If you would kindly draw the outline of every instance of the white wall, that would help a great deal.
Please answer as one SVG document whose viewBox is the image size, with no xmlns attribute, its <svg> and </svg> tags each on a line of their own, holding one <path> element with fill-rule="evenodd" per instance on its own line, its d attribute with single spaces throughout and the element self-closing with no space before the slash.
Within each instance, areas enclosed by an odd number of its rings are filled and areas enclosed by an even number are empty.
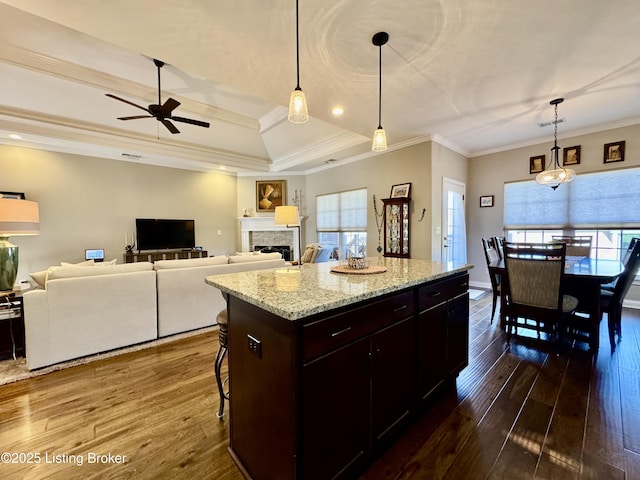
<svg viewBox="0 0 640 480">
<path fill-rule="evenodd" d="M 237 217 L 236 177 L 224 174 L 196 172 L 6 146 L 0 146 L 0 191 L 13 191 L 24 192 L 28 199 L 39 202 L 41 235 L 31 237 L 12 237 L 11 242 L 20 247 L 18 280 L 28 279 L 28 272 L 39 271 L 61 261 L 74 262 L 83 260 L 85 248 L 104 248 L 107 259 L 117 258 L 119 263 L 123 262 L 125 232 L 135 232 L 135 218 L 162 218 L 195 219 L 196 243 L 213 254 L 231 253 L 235 250 Z"/>
<path fill-rule="evenodd" d="M 306 243 L 317 241 L 316 222 L 316 208 L 315 203 L 317 195 L 363 188 L 367 188 L 369 204 L 368 209 L 367 249 L 369 257 L 379 255 L 376 249 L 378 245 L 378 234 L 373 204 L 373 195 L 376 195 L 378 212 L 382 214 L 382 198 L 389 198 L 392 185 L 411 182 L 411 240 L 410 249 L 412 258 L 430 258 L 431 250 L 430 223 L 431 201 L 431 141 L 399 150 L 384 153 L 359 161 L 308 175 L 306 179 L 307 187 L 306 209 L 309 214 L 306 231 Z M 427 209 L 427 214 L 422 222 L 417 221 L 424 207 Z M 381 243 L 384 241 L 382 232 Z"/>
</svg>

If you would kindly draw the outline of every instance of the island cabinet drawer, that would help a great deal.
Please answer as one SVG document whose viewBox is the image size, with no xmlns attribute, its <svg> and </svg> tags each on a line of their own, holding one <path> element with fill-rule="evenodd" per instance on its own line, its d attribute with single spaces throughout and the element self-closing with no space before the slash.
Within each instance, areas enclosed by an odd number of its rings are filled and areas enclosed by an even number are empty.
<svg viewBox="0 0 640 480">
<path fill-rule="evenodd" d="M 302 332 L 303 344 L 303 356 L 305 362 L 336 349 L 343 345 L 372 333 L 382 328 L 404 319 L 414 314 L 415 310 L 414 304 L 415 292 L 412 290 L 357 308 L 305 325 Z"/>
<path fill-rule="evenodd" d="M 423 311 L 467 292 L 469 283 L 469 276 L 467 274 L 444 280 L 421 286 L 418 290 L 418 307 L 419 311 Z"/>
</svg>

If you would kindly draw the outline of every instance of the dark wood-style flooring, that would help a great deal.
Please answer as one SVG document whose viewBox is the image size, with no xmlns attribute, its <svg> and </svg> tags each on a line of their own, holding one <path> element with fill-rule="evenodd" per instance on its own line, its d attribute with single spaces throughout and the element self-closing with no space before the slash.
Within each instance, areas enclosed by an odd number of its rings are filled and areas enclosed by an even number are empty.
<svg viewBox="0 0 640 480">
<path fill-rule="evenodd" d="M 457 389 L 439 399 L 386 453 L 361 476 L 363 480 L 394 479 L 640 479 L 640 311 L 624 310 L 623 339 L 612 356 L 605 340 L 597 357 L 577 348 L 558 355 L 536 342 L 516 341 L 509 350 L 495 320 L 490 325 L 490 294 L 477 301 L 471 301 L 470 363 L 457 380 Z M 0 451 L 15 454 L 8 459 L 23 463 L 0 463 L 0 479 L 203 479 L 234 480 L 243 478 L 227 452 L 229 423 L 217 421 L 218 395 L 212 370 L 218 337 L 214 332 L 76 367 L 0 387 Z M 606 320 L 602 325 L 602 338 L 606 338 Z"/>
</svg>

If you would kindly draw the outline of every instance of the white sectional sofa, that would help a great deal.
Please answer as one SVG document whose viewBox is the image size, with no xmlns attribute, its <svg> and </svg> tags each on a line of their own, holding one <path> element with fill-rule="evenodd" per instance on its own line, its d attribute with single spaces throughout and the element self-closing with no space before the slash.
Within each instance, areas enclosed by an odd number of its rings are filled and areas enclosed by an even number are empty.
<svg viewBox="0 0 640 480">
<path fill-rule="evenodd" d="M 25 340 L 28 369 L 35 369 L 67 360 L 142 342 L 157 338 L 156 276 L 152 263 L 141 263 L 94 267 L 82 266 L 52 267 L 47 272 L 46 288 L 26 292 L 24 296 L 25 328 Z"/>
<path fill-rule="evenodd" d="M 206 276 L 224 273 L 279 267 L 286 264 L 278 253 L 272 254 L 225 256 L 194 259 L 158 261 L 154 264 L 146 262 L 115 265 L 64 265 L 33 274 L 42 287 L 24 293 L 26 365 L 31 370 L 68 360 L 153 340 L 157 338 L 216 324 L 216 314 L 226 306 L 221 293 L 204 282 Z"/>
<path fill-rule="evenodd" d="M 216 324 L 216 315 L 227 306 L 221 293 L 217 288 L 207 285 L 204 280 L 207 276 L 219 274 L 282 267 L 285 263 L 280 253 L 259 254 L 211 257 L 203 259 L 157 261 L 153 264 L 157 274 L 158 316 L 158 336 L 163 337 Z"/>
</svg>

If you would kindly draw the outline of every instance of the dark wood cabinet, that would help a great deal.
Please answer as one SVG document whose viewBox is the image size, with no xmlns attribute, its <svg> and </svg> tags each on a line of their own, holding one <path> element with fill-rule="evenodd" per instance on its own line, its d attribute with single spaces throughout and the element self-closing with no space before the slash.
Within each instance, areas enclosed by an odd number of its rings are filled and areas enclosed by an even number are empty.
<svg viewBox="0 0 640 480">
<path fill-rule="evenodd" d="M 302 398 L 302 412 L 303 432 L 302 449 L 303 455 L 302 478 L 323 480 L 333 478 L 341 472 L 356 471 L 363 467 L 365 460 L 369 453 L 370 424 L 369 393 L 370 352 L 369 339 L 362 339 L 334 351 L 311 362 L 303 367 L 302 378 L 303 387 Z"/>
<path fill-rule="evenodd" d="M 420 287 L 418 291 L 417 343 L 418 360 L 417 365 L 417 392 L 420 399 L 425 400 L 441 388 L 445 381 L 456 377 L 468 363 L 468 317 L 469 313 L 468 298 L 468 275 L 462 275 L 457 277 L 437 282 Z"/>
<path fill-rule="evenodd" d="M 294 321 L 285 319 L 231 295 L 228 301 L 229 324 L 230 420 L 230 452 L 248 477 L 256 479 L 354 479 L 397 435 L 416 415 L 422 399 L 466 364 L 468 321 L 468 308 L 463 308 L 468 281 L 467 273 L 455 275 L 441 282 L 433 282 Z"/>
<path fill-rule="evenodd" d="M 124 254 L 124 259 L 125 263 L 146 262 L 153 262 L 161 260 L 187 259 L 194 258 L 204 258 L 208 256 L 208 252 L 204 250 L 163 250 L 165 251 L 149 252 L 127 253 Z"/>
</svg>

